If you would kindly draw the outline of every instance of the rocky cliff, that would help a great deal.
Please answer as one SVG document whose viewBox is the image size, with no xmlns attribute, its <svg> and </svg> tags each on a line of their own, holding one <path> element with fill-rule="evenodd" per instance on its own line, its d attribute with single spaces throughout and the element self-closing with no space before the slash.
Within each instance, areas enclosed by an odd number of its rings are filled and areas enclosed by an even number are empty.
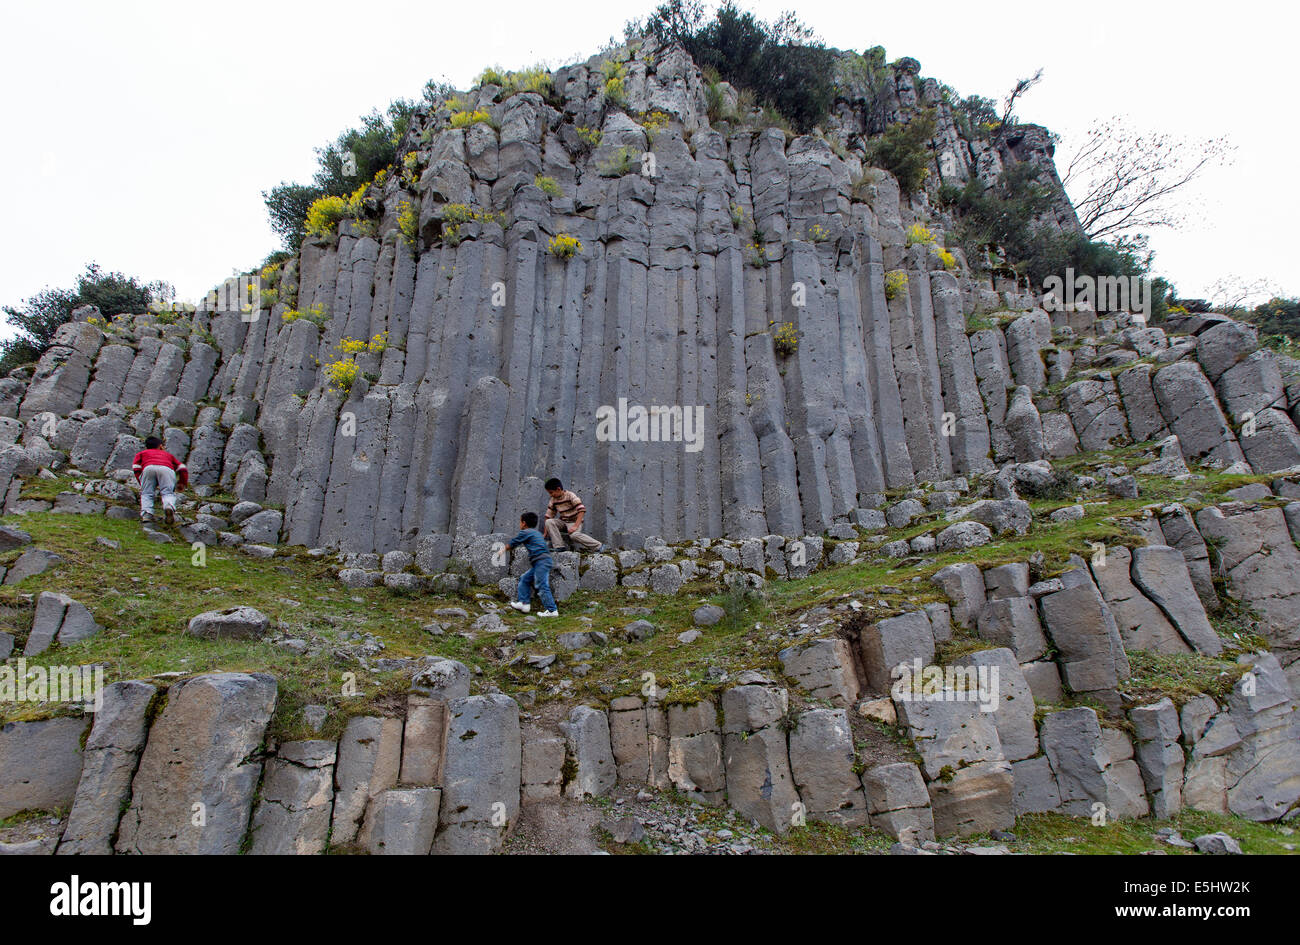
<svg viewBox="0 0 1300 945">
<path fill-rule="evenodd" d="M 825 134 L 802 136 L 708 121 L 701 73 L 681 50 L 645 43 L 622 52 L 627 102 L 614 107 L 603 93 L 600 60 L 556 72 L 552 96 L 480 87 L 456 104 L 491 119 L 454 128 L 446 106 L 418 117 L 406 140 L 420 179 L 393 177 L 368 191 L 371 220 L 343 222 L 276 273 L 278 303 L 251 311 L 212 301 L 179 326 L 153 319 L 68 329 L 43 359 L 28 390 L 8 389 L 21 421 L 50 413 L 79 423 L 87 411 L 111 410 L 126 437 L 158 432 L 191 460 L 195 483 L 237 489 L 239 497 L 283 507 L 288 541 L 357 551 L 414 550 L 423 536 L 453 535 L 457 543 L 513 525 L 519 511 L 545 501 L 538 481 L 557 474 L 583 491 L 593 532 L 635 545 L 643 538 L 817 533 L 864 504 L 863 496 L 990 467 L 1011 452 L 1005 425 L 1008 389 L 1024 383 L 1035 393 L 1068 370 L 1045 315 L 967 336 L 969 315 L 1034 307 L 1025 285 L 970 276 L 958 254 L 940 261 L 944 222 L 920 194 L 909 202 L 886 172 L 864 167 L 855 89 L 849 83 Z M 933 80 L 918 84 L 913 61 L 895 67 L 894 118 L 930 102 L 939 112 L 932 169 L 937 179 L 995 178 L 1006 161 L 1034 160 L 1055 173 L 1042 130 L 1027 128 L 1000 149 L 961 138 Z M 597 436 L 598 411 L 620 405 L 694 410 L 704 426 L 697 451 L 676 442 L 612 442 Z M 347 393 L 329 387 L 325 372 L 342 341 L 386 334 L 387 349 L 360 357 L 360 375 Z M 548 253 L 549 238 L 562 233 L 578 238 L 582 250 L 568 259 Z M 399 232 L 400 213 L 418 208 L 418 235 L 410 242 Z M 798 335 L 794 351 L 773 344 L 774 331 L 788 323 Z M 1068 441 L 1068 418 L 1052 417 L 1052 430 Z M 912 223 L 928 224 L 925 240 L 908 239 Z M 535 184 L 540 176 L 556 182 L 551 197 Z M 284 320 L 292 307 L 321 317 Z M 65 426 L 56 438 L 71 447 L 75 435 Z"/>
<path fill-rule="evenodd" d="M 22 528 L 0 528 L 0 657 L 107 661 L 117 672 L 93 723 L 61 711 L 7 722 L 0 736 L 0 815 L 71 808 L 28 852 L 321 852 L 331 845 L 386 854 L 499 850 L 530 804 L 667 788 L 783 835 L 809 818 L 917 844 L 1010 828 L 1025 813 L 1175 818 L 1184 807 L 1266 823 L 1295 817 L 1300 790 L 1296 684 L 1300 677 L 1300 601 L 1291 582 L 1300 561 L 1300 365 L 1261 347 L 1252 327 L 1218 315 L 1178 315 L 1155 327 L 1134 312 L 1058 308 L 1013 275 L 980 275 L 944 240 L 948 216 L 865 162 L 861 91 L 850 78 L 822 132 L 801 137 L 736 116 L 710 123 L 705 80 L 684 52 L 646 42 L 553 74 L 549 92 L 483 87 L 419 114 L 403 144 L 402 171 L 363 188 L 350 216 L 248 285 L 236 279 L 193 312 L 157 312 L 106 322 L 90 308 L 62 327 L 39 363 L 0 382 L 0 497 Z M 606 553 L 556 555 L 559 622 L 518 617 L 499 603 L 527 564 L 492 547 L 525 508 L 540 508 L 550 474 L 580 490 Z M 1026 160 L 1056 181 L 1047 132 L 1023 126 L 998 147 L 963 137 L 936 84 L 907 59 L 894 64 L 889 118 L 935 107 L 932 177 L 953 184 Z M 136 527 L 130 461 L 150 433 L 187 461 L 196 487 L 177 531 Z M 982 708 L 950 684 L 933 700 L 891 685 L 898 665 L 1000 674 L 993 705 Z M 146 580 L 185 606 L 190 649 L 172 651 L 181 617 L 141 615 Z M 220 672 L 230 652 L 259 667 L 274 653 L 282 675 Z M 761 590 L 778 579 L 797 587 L 767 616 Z M 1078 228 L 1061 191 L 1042 226 Z M 660 426 L 606 436 L 639 407 Z M 89 540 L 66 515 L 103 515 L 105 532 Z M 668 830 L 674 849 L 722 849 L 716 842 Z M 338 691 L 338 666 L 368 685 L 370 696 Z M 623 102 L 604 93 L 609 59 L 623 76 Z M 186 827 L 195 797 L 213 813 L 203 830 Z"/>
</svg>

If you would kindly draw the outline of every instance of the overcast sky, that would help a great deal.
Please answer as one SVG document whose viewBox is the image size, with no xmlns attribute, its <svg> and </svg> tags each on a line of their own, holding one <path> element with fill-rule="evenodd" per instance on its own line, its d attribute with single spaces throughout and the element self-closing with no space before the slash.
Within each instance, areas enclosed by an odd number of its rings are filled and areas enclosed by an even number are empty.
<svg viewBox="0 0 1300 945">
<path fill-rule="evenodd" d="M 0 233 L 0 303 L 13 304 L 48 286 L 69 286 L 86 263 L 175 284 L 179 298 L 194 300 L 234 270 L 250 268 L 277 247 L 259 194 L 282 180 L 307 181 L 314 168 L 314 151 L 368 111 L 399 97 L 417 98 L 426 79 L 437 77 L 465 89 L 486 64 L 517 68 L 541 61 L 552 67 L 585 58 L 654 5 L 569 0 L 563 3 L 297 2 L 6 2 L 0 15 L 0 123 L 6 144 L 0 151 L 6 221 Z M 884 44 L 890 60 L 906 55 L 962 93 L 1001 98 L 1017 78 L 1044 67 L 1045 77 L 1016 110 L 1023 120 L 1042 123 L 1063 136 L 1058 163 L 1091 123 L 1120 115 L 1136 126 L 1193 139 L 1227 136 L 1237 149 L 1232 164 L 1207 172 L 1181 203 L 1192 219 L 1181 230 L 1152 232 L 1157 271 L 1171 278 L 1183 297 L 1206 296 L 1219 278 L 1267 279 L 1287 295 L 1300 295 L 1293 233 L 1300 216 L 1300 189 L 1293 172 L 1300 143 L 1294 100 L 1295 43 L 1300 17 L 1292 3 L 1113 2 L 977 4 L 931 0 L 923 4 L 846 3 L 842 0 L 754 0 L 740 4 L 769 20 L 790 7 L 831 46 L 858 49 Z"/>
</svg>

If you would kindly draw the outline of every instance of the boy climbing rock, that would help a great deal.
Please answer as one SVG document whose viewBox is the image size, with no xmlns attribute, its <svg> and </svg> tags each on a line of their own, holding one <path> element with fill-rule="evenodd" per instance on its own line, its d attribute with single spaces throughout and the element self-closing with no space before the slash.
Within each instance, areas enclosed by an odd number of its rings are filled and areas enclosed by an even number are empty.
<svg viewBox="0 0 1300 945">
<path fill-rule="evenodd" d="M 168 451 L 162 449 L 162 440 L 156 436 L 146 438 L 145 449 L 135 454 L 132 470 L 141 487 L 141 521 L 146 523 L 154 521 L 153 513 L 156 494 L 161 496 L 166 523 L 171 524 L 175 521 L 175 512 L 178 500 L 177 489 L 184 490 L 188 482 L 188 468 Z"/>
<path fill-rule="evenodd" d="M 537 528 L 538 518 L 535 512 L 523 512 L 520 521 L 520 530 L 508 544 L 512 548 L 522 544 L 528 551 L 531 568 L 520 578 L 518 586 L 518 599 L 510 604 L 512 608 L 525 614 L 530 612 L 532 592 L 534 588 L 544 609 L 538 617 L 559 617 L 549 582 L 549 575 L 552 568 L 552 556 L 545 540 Z"/>
</svg>

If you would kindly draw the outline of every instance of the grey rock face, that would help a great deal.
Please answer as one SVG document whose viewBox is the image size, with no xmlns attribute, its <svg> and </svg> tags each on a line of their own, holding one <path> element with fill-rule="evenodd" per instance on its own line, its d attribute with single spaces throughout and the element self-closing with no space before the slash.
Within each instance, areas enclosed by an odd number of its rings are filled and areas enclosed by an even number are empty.
<svg viewBox="0 0 1300 945">
<path fill-rule="evenodd" d="M 47 720 L 9 723 L 0 728 L 0 817 L 8 817 L 25 810 L 67 809 L 73 803 L 83 765 L 81 739 L 90 723 L 82 719 L 57 718 Z"/>
<path fill-rule="evenodd" d="M 1034 717 L 1035 705 L 1033 694 L 1022 672 L 1016 656 L 1010 649 L 1000 648 L 973 652 L 966 660 L 970 665 L 987 670 L 989 704 L 994 706 L 992 714 L 1004 758 L 1013 762 L 1023 760 L 1038 753 L 1039 745 Z"/>
<path fill-rule="evenodd" d="M 251 824 L 252 843 L 249 852 L 254 855 L 311 855 L 324 853 L 329 832 L 334 795 L 334 775 L 338 748 L 333 741 L 310 740 L 282 743 L 277 757 L 268 759 L 260 791 L 260 799 Z"/>
<path fill-rule="evenodd" d="M 104 688 L 101 708 L 97 711 L 85 746 L 83 763 L 77 790 L 58 851 L 60 855 L 79 854 L 107 855 L 112 853 L 112 838 L 117 831 L 123 807 L 130 797 L 131 780 L 146 739 L 147 712 L 158 691 L 155 686 L 139 681 L 112 683 Z"/>
<path fill-rule="evenodd" d="M 576 765 L 575 777 L 566 787 L 566 795 L 577 799 L 602 796 L 612 789 L 617 779 L 617 767 L 611 746 L 610 726 L 606 713 L 588 706 L 576 706 L 570 713 L 567 721 L 560 726 L 567 739 L 570 754 Z"/>
<path fill-rule="evenodd" d="M 441 794 L 439 789 L 431 788 L 388 789 L 374 801 L 373 824 L 369 832 L 369 852 L 376 855 L 428 855 L 431 851 L 438 824 Z"/>
<path fill-rule="evenodd" d="M 984 606 L 986 598 L 985 583 L 979 566 L 972 563 L 961 563 L 946 566 L 935 573 L 931 579 L 947 596 L 951 604 L 952 623 L 964 628 L 973 626 Z"/>
<path fill-rule="evenodd" d="M 1195 589 L 1183 554 L 1169 546 L 1151 545 L 1133 550 L 1132 573 L 1134 584 L 1160 608 L 1186 643 L 1199 652 L 1214 656 L 1222 652 L 1222 643 L 1210 623 Z"/>
<path fill-rule="evenodd" d="M 367 838 L 363 830 L 363 821 L 373 800 L 395 784 L 399 776 L 403 725 L 400 719 L 373 717 L 352 717 L 338 745 L 334 800 L 331 818 L 331 842 L 339 846 L 359 840 L 364 847 Z"/>
<path fill-rule="evenodd" d="M 1224 813 L 1229 812 L 1257 821 L 1277 820 L 1300 799 L 1300 731 L 1297 727 L 1296 700 L 1276 655 L 1256 655 L 1241 658 L 1247 671 L 1228 697 L 1227 707 L 1210 718 L 1196 740 L 1187 763 L 1182 799 L 1187 806 Z M 1190 705 L 1184 707 L 1183 725 L 1185 739 L 1189 725 L 1195 735 L 1196 720 L 1188 718 Z"/>
<path fill-rule="evenodd" d="M 1065 574 L 1071 582 L 1061 590 L 1039 597 L 1040 612 L 1047 635 L 1058 648 L 1064 683 L 1076 692 L 1090 692 L 1107 702 L 1114 702 L 1114 691 L 1120 680 L 1128 678 L 1129 667 L 1115 620 L 1101 594 L 1083 569 Z"/>
<path fill-rule="evenodd" d="M 1231 591 L 1262 615 L 1257 628 L 1273 649 L 1282 651 L 1287 662 L 1300 650 L 1300 587 L 1294 577 L 1300 570 L 1300 553 L 1291 539 L 1282 510 L 1277 508 L 1238 509 L 1229 506 L 1206 508 L 1197 513 L 1196 522 L 1204 539 L 1214 544 L 1218 566 L 1226 572 Z"/>
<path fill-rule="evenodd" d="M 1179 742 L 1180 728 L 1178 712 L 1170 699 L 1164 698 L 1153 704 L 1130 709 L 1129 716 L 1135 731 L 1134 754 L 1148 794 L 1151 800 L 1152 814 L 1159 818 L 1169 818 L 1181 809 L 1184 766 L 1184 752 Z"/>
<path fill-rule="evenodd" d="M 939 533 L 936 539 L 936 549 L 941 552 L 966 549 L 983 545 L 992 540 L 992 533 L 988 527 L 979 522 L 961 521 L 949 526 Z"/>
<path fill-rule="evenodd" d="M 868 688 L 878 694 L 887 693 L 898 676 L 896 669 L 901 664 L 912 665 L 915 660 L 920 660 L 920 665 L 925 666 L 933 662 L 935 653 L 933 629 L 924 611 L 918 610 L 880 621 L 862 631 L 859 642 Z"/>
<path fill-rule="evenodd" d="M 213 673 L 187 679 L 170 688 L 167 706 L 152 728 L 133 782 L 131 802 L 121 821 L 116 847 L 118 852 L 143 853 L 236 853 L 247 829 L 256 787 L 261 773 L 261 762 L 255 759 L 275 704 L 278 689 L 274 679 L 263 674 Z"/>
<path fill-rule="evenodd" d="M 724 736 L 723 756 L 725 765 L 728 802 L 738 813 L 779 834 L 785 834 L 791 827 L 800 803 L 792 778 L 786 736 L 777 726 L 772 725 L 747 734 L 729 733 Z"/>
<path fill-rule="evenodd" d="M 1104 805 L 1106 820 L 1145 816 L 1149 809 L 1138 765 L 1131 760 L 1132 748 L 1127 749 L 1128 758 L 1116 753 L 1115 744 L 1104 738 L 1095 710 L 1087 708 L 1077 708 L 1047 714 L 1040 729 L 1043 751 L 1048 759 L 1059 786 L 1062 810 L 1077 816 L 1091 816 L 1097 812 L 1093 805 Z"/>
<path fill-rule="evenodd" d="M 1186 458 L 1213 462 L 1224 466 L 1244 460 L 1244 456 L 1219 406 L 1213 387 L 1195 363 L 1183 361 L 1161 368 L 1153 377 L 1153 389 L 1162 414 L 1174 434 L 1178 436 L 1182 453 Z"/>
<path fill-rule="evenodd" d="M 868 812 L 861 782 L 853 770 L 855 755 L 852 735 L 846 709 L 814 709 L 802 714 L 789 735 L 789 752 L 792 775 L 809 819 L 822 820 L 847 826 L 861 826 L 868 822 Z"/>
<path fill-rule="evenodd" d="M 1008 829 L 1014 824 L 1013 803 L 1013 778 L 1011 765 L 1004 761 L 978 763 L 957 771 L 951 780 L 932 781 L 929 785 L 936 836 L 968 836 L 1000 829 Z"/>
<path fill-rule="evenodd" d="M 787 648 L 778 654 L 784 673 L 795 680 L 811 699 L 828 699 L 836 707 L 846 707 L 856 703 L 861 690 L 854 669 L 853 655 L 848 643 L 844 639 L 833 638 L 814 641 L 804 646 Z"/>
<path fill-rule="evenodd" d="M 652 784 L 656 781 L 656 742 L 665 741 L 662 777 L 678 790 L 707 804 L 721 804 L 726 786 L 726 776 L 723 758 L 722 736 L 717 717 L 717 705 L 710 701 L 704 701 L 691 705 L 673 705 L 668 707 L 661 734 L 656 733 L 656 712 L 648 711 Z"/>
<path fill-rule="evenodd" d="M 80 603 L 65 595 L 41 591 L 38 597 L 32 628 L 24 649 L 24 656 L 38 655 L 55 642 L 66 645 L 90 638 L 102 630 L 86 607 Z"/>
<path fill-rule="evenodd" d="M 1093 563 L 1092 570 L 1095 580 L 1115 620 L 1126 649 L 1166 653 L 1185 653 L 1191 650 L 1160 609 L 1134 585 L 1131 575 L 1132 554 L 1128 548 L 1120 546 L 1107 549 L 1103 563 Z"/>
<path fill-rule="evenodd" d="M 518 705 L 510 698 L 497 694 L 451 700 L 439 818 L 441 826 L 434 844 L 434 853 L 489 853 L 497 851 L 506 833 L 517 820 L 521 793 L 521 737 Z"/>
</svg>

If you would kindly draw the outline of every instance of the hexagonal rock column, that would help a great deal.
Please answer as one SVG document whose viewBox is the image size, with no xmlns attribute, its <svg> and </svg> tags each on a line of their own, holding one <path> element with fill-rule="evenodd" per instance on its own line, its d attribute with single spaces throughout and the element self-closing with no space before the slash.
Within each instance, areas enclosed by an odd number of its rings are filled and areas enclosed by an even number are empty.
<svg viewBox="0 0 1300 945">
<path fill-rule="evenodd" d="M 495 853 L 518 818 L 521 791 L 521 739 L 518 704 L 512 699 L 499 693 L 451 700 L 439 817 L 441 825 L 433 847 L 435 854 Z"/>
<path fill-rule="evenodd" d="M 1039 731 L 1041 742 L 1059 786 L 1062 811 L 1070 814 L 1091 817 L 1099 813 L 1098 804 L 1103 805 L 1106 820 L 1146 816 L 1149 808 L 1140 771 L 1132 756 L 1132 747 L 1122 733 L 1101 729 L 1096 711 L 1090 708 L 1082 707 L 1047 714 Z"/>
<path fill-rule="evenodd" d="M 90 724 L 88 720 L 76 718 L 56 718 L 46 720 L 9 723 L 0 728 L 0 819 L 25 810 L 67 809 L 73 802 L 83 768 L 82 738 Z"/>
<path fill-rule="evenodd" d="M 789 736 L 789 755 L 793 779 L 804 804 L 807 818 L 853 827 L 868 823 L 868 813 L 860 779 L 853 771 L 855 756 L 853 739 L 846 709 L 835 709 L 812 709 L 800 715 Z"/>
<path fill-rule="evenodd" d="M 575 776 L 564 787 L 565 796 L 578 799 L 601 796 L 609 792 L 617 781 L 617 767 L 611 747 L 610 726 L 604 711 L 580 704 L 572 709 L 567 720 L 559 724 L 568 744 L 569 754 L 576 764 Z"/>
<path fill-rule="evenodd" d="M 375 717 L 354 717 L 349 720 L 339 744 L 335 774 L 335 796 L 332 816 L 331 843 L 336 846 L 359 840 L 365 846 L 366 839 L 362 834 L 364 820 L 371 802 L 385 790 L 395 785 L 399 775 L 403 726 L 402 719 Z"/>
<path fill-rule="evenodd" d="M 255 758 L 277 699 L 276 679 L 266 674 L 212 673 L 187 679 L 170 687 L 167 706 L 152 728 L 132 785 L 132 802 L 123 816 L 116 846 L 117 852 L 237 854 L 245 835 L 262 766 Z"/>
<path fill-rule="evenodd" d="M 334 776 L 338 745 L 329 740 L 307 740 L 281 743 L 276 757 L 268 759 L 260 793 L 260 800 L 252 821 L 252 844 L 249 852 L 254 855 L 319 854 L 324 852 L 329 831 L 334 797 Z"/>
<path fill-rule="evenodd" d="M 934 838 L 934 823 L 930 803 L 930 796 L 920 771 L 916 765 L 905 763 L 893 763 L 873 767 L 863 773 L 861 779 L 869 809 L 871 826 L 901 841 L 915 845 Z"/>
<path fill-rule="evenodd" d="M 782 688 L 744 684 L 730 689 L 723 694 L 724 736 L 723 754 L 728 802 L 740 814 L 779 834 L 787 833 L 799 809 L 800 799 L 795 790 L 791 773 L 786 736 L 780 725 L 788 710 L 788 692 Z"/>
<path fill-rule="evenodd" d="M 693 704 L 674 704 L 667 707 L 667 779 L 674 788 L 711 806 L 719 806 L 725 798 L 726 780 L 723 758 L 723 742 L 717 716 L 717 705 L 709 699 Z"/>
<path fill-rule="evenodd" d="M 117 831 L 124 803 L 129 799 L 132 776 L 146 742 L 147 712 L 157 692 L 156 686 L 140 681 L 129 681 L 110 684 L 103 691 L 101 708 L 95 713 L 93 726 L 87 739 L 80 780 L 58 852 L 62 854 L 84 854 L 107 855 L 112 853 L 112 838 Z"/>
</svg>

